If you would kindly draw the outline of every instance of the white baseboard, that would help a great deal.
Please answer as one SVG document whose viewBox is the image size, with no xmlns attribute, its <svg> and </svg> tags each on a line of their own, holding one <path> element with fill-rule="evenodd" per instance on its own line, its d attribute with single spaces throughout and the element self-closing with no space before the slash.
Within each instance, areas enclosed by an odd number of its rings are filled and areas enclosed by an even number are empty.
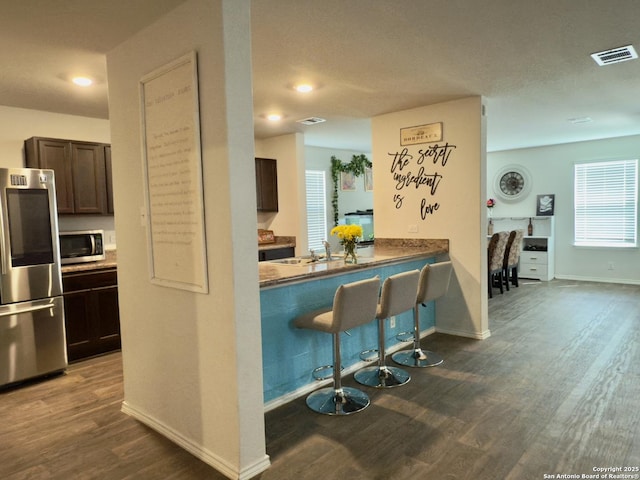
<svg viewBox="0 0 640 480">
<path fill-rule="evenodd" d="M 571 275 L 556 275 L 555 279 L 591 282 L 606 283 L 619 284 L 640 285 L 640 280 L 630 279 L 617 279 L 594 277 L 586 277 Z"/>
<path fill-rule="evenodd" d="M 264 409 L 265 413 L 281 406 L 291 401 L 306 395 L 322 387 L 327 386 L 332 384 L 333 380 L 330 378 L 325 380 L 309 383 L 295 390 L 270 401 L 265 404 Z M 361 361 L 343 369 L 343 377 L 352 373 L 371 364 L 370 362 Z M 386 349 L 388 355 L 407 348 L 408 343 L 400 343 Z M 421 338 L 428 336 L 436 331 L 435 327 L 431 327 L 421 332 Z"/>
<path fill-rule="evenodd" d="M 237 466 L 229 464 L 228 462 L 184 436 L 179 432 L 123 401 L 121 408 L 122 412 L 132 417 L 166 437 L 196 457 L 214 468 L 224 475 L 233 480 L 247 480 L 252 478 L 260 473 L 265 471 L 270 465 L 270 461 L 268 455 L 250 465 L 239 470 Z"/>
<path fill-rule="evenodd" d="M 489 338 L 491 335 L 490 330 L 485 330 L 481 332 L 474 332 L 459 330 L 438 328 L 435 330 L 439 333 L 441 333 L 458 336 L 475 339 L 482 340 Z"/>
</svg>

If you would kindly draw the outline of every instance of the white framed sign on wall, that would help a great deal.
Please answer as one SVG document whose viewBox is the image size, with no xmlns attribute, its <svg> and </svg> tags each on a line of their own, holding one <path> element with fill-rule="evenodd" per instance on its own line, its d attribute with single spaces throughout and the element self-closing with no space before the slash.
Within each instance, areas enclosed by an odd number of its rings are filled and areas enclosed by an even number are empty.
<svg viewBox="0 0 640 480">
<path fill-rule="evenodd" d="M 143 76 L 140 83 L 144 180 L 150 274 L 151 282 L 159 285 L 202 293 L 208 293 L 206 242 L 204 218 L 202 170 L 196 52 L 191 52 Z"/>
</svg>

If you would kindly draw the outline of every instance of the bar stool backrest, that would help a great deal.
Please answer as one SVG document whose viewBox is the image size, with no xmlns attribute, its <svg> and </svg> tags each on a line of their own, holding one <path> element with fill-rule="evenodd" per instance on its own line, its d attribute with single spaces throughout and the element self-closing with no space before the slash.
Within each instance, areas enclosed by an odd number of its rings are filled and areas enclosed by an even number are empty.
<svg viewBox="0 0 640 480">
<path fill-rule="evenodd" d="M 420 279 L 416 303 L 426 303 L 430 301 L 443 296 L 447 293 L 450 281 L 452 270 L 452 261 L 445 261 L 437 263 L 424 265 L 420 273 Z"/>
<path fill-rule="evenodd" d="M 379 319 L 385 319 L 411 309 L 415 306 L 415 302 L 420 272 L 417 270 L 413 270 L 393 275 L 389 277 L 384 281 L 380 298 L 380 303 L 376 317 Z"/>
<path fill-rule="evenodd" d="M 380 278 L 377 276 L 370 279 L 350 283 L 341 285 L 337 288 L 334 298 L 333 307 L 333 324 L 330 332 L 335 333 L 353 328 L 364 324 L 370 322 L 375 319 L 380 288 Z"/>
</svg>

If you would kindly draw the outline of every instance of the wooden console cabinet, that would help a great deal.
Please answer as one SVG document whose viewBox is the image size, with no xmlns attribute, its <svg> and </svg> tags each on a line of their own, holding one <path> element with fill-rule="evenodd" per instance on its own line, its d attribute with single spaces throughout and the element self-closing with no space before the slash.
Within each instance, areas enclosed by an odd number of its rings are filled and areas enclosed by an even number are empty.
<svg viewBox="0 0 640 480">
<path fill-rule="evenodd" d="M 120 349 L 121 345 L 117 283 L 117 271 L 114 267 L 109 269 L 77 272 L 63 274 L 64 307 L 68 357 L 69 361 L 77 360 Z"/>
<path fill-rule="evenodd" d="M 33 137 L 25 141 L 25 163 L 27 167 L 32 168 L 53 169 L 55 174 L 57 206 L 59 214 L 113 214 L 111 175 L 111 153 L 109 144 L 76 141 L 38 137 Z"/>
</svg>

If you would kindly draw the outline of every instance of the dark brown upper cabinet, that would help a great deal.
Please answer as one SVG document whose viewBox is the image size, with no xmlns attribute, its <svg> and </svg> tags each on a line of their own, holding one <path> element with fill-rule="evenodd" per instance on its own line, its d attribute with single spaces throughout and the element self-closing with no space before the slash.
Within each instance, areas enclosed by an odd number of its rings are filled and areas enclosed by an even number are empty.
<svg viewBox="0 0 640 480">
<path fill-rule="evenodd" d="M 112 201 L 108 192 L 112 192 L 110 173 L 110 148 L 108 144 L 37 137 L 33 137 L 25 141 L 25 163 L 28 168 L 54 169 L 55 178 L 57 206 L 59 214 L 113 214 Z"/>
<path fill-rule="evenodd" d="M 259 158 L 255 158 L 256 184 L 257 210 L 263 212 L 278 212 L 278 207 L 277 169 L 277 163 L 276 159 Z"/>
<path fill-rule="evenodd" d="M 113 191 L 113 178 L 112 174 L 111 151 L 111 145 L 105 145 L 104 149 L 105 155 L 106 177 L 107 199 L 107 214 L 114 214 Z"/>
</svg>

